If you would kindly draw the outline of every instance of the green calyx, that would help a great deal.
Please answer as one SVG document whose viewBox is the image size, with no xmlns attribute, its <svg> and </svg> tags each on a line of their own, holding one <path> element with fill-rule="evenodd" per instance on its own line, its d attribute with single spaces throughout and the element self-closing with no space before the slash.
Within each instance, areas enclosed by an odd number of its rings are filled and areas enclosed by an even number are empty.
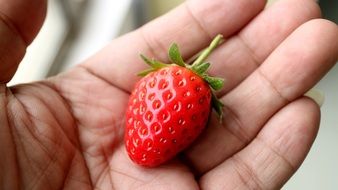
<svg viewBox="0 0 338 190">
<path fill-rule="evenodd" d="M 189 69 L 202 78 L 207 82 L 212 90 L 212 106 L 220 118 L 220 122 L 223 115 L 222 109 L 224 105 L 218 99 L 215 94 L 215 91 L 220 90 L 223 86 L 225 81 L 221 78 L 209 76 L 206 71 L 210 68 L 210 63 L 204 61 L 207 59 L 207 58 L 216 47 L 223 42 L 223 36 L 219 34 L 215 37 L 207 48 L 202 51 L 192 64 L 185 63 L 182 57 L 177 44 L 174 43 L 170 46 L 168 54 L 170 60 L 173 64 L 168 64 L 152 59 L 152 60 L 141 54 L 140 55 L 144 62 L 150 66 L 150 68 L 139 73 L 138 76 L 145 76 L 150 73 L 158 70 L 165 67 L 176 65 L 187 68 Z"/>
</svg>

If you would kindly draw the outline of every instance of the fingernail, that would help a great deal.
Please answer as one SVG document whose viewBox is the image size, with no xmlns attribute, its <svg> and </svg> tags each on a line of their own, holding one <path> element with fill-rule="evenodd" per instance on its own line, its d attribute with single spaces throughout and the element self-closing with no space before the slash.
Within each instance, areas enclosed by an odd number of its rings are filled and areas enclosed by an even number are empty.
<svg viewBox="0 0 338 190">
<path fill-rule="evenodd" d="M 324 94 L 323 92 L 317 89 L 310 89 L 309 91 L 304 94 L 304 96 L 306 96 L 310 98 L 315 101 L 318 105 L 320 108 L 323 104 L 325 99 Z"/>
</svg>

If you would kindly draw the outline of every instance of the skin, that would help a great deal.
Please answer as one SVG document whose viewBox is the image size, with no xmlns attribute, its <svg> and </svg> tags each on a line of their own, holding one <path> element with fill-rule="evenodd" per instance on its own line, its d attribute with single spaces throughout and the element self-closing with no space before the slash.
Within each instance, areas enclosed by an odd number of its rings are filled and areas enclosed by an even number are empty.
<svg viewBox="0 0 338 190">
<path fill-rule="evenodd" d="M 264 9 L 265 2 L 261 0 L 216 0 L 212 1 L 194 0 L 188 1 L 169 13 L 132 32 L 112 41 L 108 46 L 71 70 L 42 81 L 9 87 L 5 85 L 11 78 L 24 54 L 26 48 L 34 38 L 42 24 L 46 9 L 46 2 L 42 0 L 27 1 L 17 0 L 0 0 L 0 156 L 0 189 L 178 189 L 277 189 L 282 187 L 298 168 L 306 156 L 317 134 L 320 118 L 320 111 L 318 105 L 310 99 L 303 97 L 304 93 L 316 84 L 334 64 L 338 56 L 338 28 L 334 23 L 321 19 L 318 6 L 313 0 L 281 0 L 270 8 Z M 124 115 L 129 94 L 134 84 L 138 79 L 135 74 L 146 67 L 138 56 L 139 51 L 163 61 L 167 61 L 166 50 L 172 42 L 178 43 L 184 57 L 189 58 L 205 47 L 217 33 L 222 33 L 227 40 L 211 56 L 212 67 L 210 74 L 226 78 L 227 82 L 224 88 L 218 95 L 225 105 L 225 117 L 221 125 L 213 115 L 208 127 L 200 138 L 178 158 L 157 168 L 148 169 L 140 167 L 132 163 L 127 156 L 123 145 Z"/>
</svg>

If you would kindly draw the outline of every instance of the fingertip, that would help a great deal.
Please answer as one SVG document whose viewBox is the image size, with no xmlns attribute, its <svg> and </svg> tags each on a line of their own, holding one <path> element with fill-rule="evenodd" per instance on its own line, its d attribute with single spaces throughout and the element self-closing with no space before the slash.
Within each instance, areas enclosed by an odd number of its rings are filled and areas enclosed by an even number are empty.
<svg viewBox="0 0 338 190">
<path fill-rule="evenodd" d="M 338 28 L 337 24 L 329 20 L 324 19 L 320 18 L 318 18 L 310 20 L 299 27 L 298 29 L 302 31 L 305 31 L 314 36 L 311 38 L 316 38 L 321 39 L 328 45 L 334 45 L 336 49 L 337 47 L 338 49 Z"/>
<path fill-rule="evenodd" d="M 296 6 L 300 7 L 300 6 L 307 9 L 307 13 L 310 15 L 314 16 L 314 18 L 320 18 L 322 14 L 321 11 L 321 9 L 317 1 L 315 0 L 288 0 L 280 1 L 274 0 L 276 1 L 269 1 L 267 5 L 268 7 L 269 8 L 275 6 L 279 6 L 279 4 L 287 3 L 291 3 Z"/>
<path fill-rule="evenodd" d="M 314 139 L 317 134 L 320 124 L 321 113 L 319 104 L 314 99 L 307 97 L 301 97 L 301 98 L 295 101 L 293 106 L 294 108 L 290 107 L 290 109 L 294 109 L 293 112 L 295 114 L 299 114 L 299 125 L 296 127 L 302 128 L 306 131 L 303 132 L 310 134 L 310 140 L 314 142 Z"/>
<path fill-rule="evenodd" d="M 26 44 L 30 44 L 37 34 L 41 27 L 46 15 L 47 7 L 47 0 L 33 0 L 29 1 L 15 0 L 7 1 L 9 0 L 0 0 L 0 13 L 1 17 L 4 21 L 14 32 L 19 33 L 21 37 Z"/>
<path fill-rule="evenodd" d="M 320 18 L 316 18 L 318 19 L 313 19 L 305 23 L 299 27 L 299 31 L 310 41 L 315 42 L 311 45 L 313 45 L 314 49 L 320 58 L 324 59 L 326 60 L 321 60 L 330 66 L 327 68 L 331 68 L 337 61 L 338 57 L 338 28 L 337 24 L 329 20 L 324 19 Z"/>
<path fill-rule="evenodd" d="M 260 133 L 258 138 L 262 139 L 273 148 L 279 155 L 283 155 L 284 158 L 296 169 L 298 168 L 306 156 L 316 137 L 319 129 L 320 121 L 320 109 L 318 105 L 315 101 L 311 99 L 306 97 L 302 97 L 290 103 L 272 117 Z"/>
<path fill-rule="evenodd" d="M 304 27 L 313 27 L 317 28 L 317 31 L 324 32 L 337 36 L 338 34 L 337 32 L 338 28 L 337 24 L 332 21 L 325 19 L 319 18 L 314 19 L 310 20 L 304 24 Z"/>
</svg>

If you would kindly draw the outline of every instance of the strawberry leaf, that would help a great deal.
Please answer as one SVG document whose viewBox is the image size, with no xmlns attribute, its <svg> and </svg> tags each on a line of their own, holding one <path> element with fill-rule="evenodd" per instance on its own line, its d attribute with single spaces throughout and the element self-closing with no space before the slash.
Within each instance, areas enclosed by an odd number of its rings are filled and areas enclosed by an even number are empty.
<svg viewBox="0 0 338 190">
<path fill-rule="evenodd" d="M 224 104 L 218 99 L 214 93 L 212 93 L 212 106 L 215 110 L 216 112 L 219 117 L 219 121 L 222 122 L 223 114 L 223 110 Z"/>
<path fill-rule="evenodd" d="M 156 70 L 167 66 L 167 64 L 161 62 L 153 59 L 154 60 L 151 60 L 142 54 L 140 54 L 140 56 L 143 60 L 145 63 L 146 63 L 152 68 Z"/>
<path fill-rule="evenodd" d="M 182 57 L 177 44 L 175 43 L 174 43 L 170 46 L 169 51 L 169 57 L 172 62 L 182 67 L 185 67 L 185 64 Z"/>
<path fill-rule="evenodd" d="M 153 72 L 157 70 L 153 68 L 149 68 L 151 69 L 144 70 L 137 74 L 139 76 L 143 77 L 147 75 L 152 72 Z"/>
<path fill-rule="evenodd" d="M 216 90 L 216 91 L 221 89 L 223 87 L 224 83 L 224 79 L 217 77 L 211 77 L 205 74 L 202 76 L 204 80 L 208 82 L 208 83 L 212 88 L 212 89 Z"/>
</svg>

